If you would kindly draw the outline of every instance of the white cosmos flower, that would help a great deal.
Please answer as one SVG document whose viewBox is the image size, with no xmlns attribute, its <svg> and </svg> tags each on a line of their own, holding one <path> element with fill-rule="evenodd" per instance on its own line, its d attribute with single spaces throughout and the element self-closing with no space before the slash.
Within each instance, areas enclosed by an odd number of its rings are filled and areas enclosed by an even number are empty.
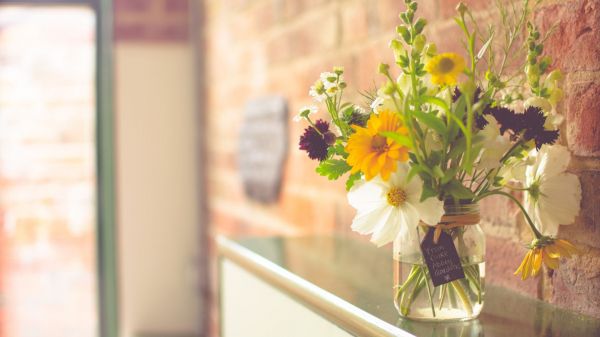
<svg viewBox="0 0 600 337">
<path fill-rule="evenodd" d="M 494 117 L 489 115 L 484 116 L 484 117 L 488 123 L 480 133 L 483 137 L 483 149 L 482 149 L 478 164 L 478 168 L 482 168 L 487 170 L 496 168 L 500 166 L 500 161 L 506 152 L 510 149 L 511 145 L 510 140 L 500 134 L 500 126 Z"/>
<path fill-rule="evenodd" d="M 352 223 L 352 229 L 362 234 L 372 234 L 371 241 L 379 246 L 389 243 L 398 237 L 402 240 L 415 240 L 419 220 L 431 225 L 437 224 L 444 213 L 443 202 L 433 196 L 420 203 L 423 182 L 417 175 L 407 182 L 408 165 L 404 163 L 399 163 L 397 171 L 391 175 L 389 181 L 384 181 L 378 176 L 369 181 L 361 181 L 355 184 L 348 194 L 348 202 L 358 211 Z"/>
<path fill-rule="evenodd" d="M 526 169 L 525 184 L 526 189 L 524 200 L 529 214 L 533 217 L 535 224 L 542 234 L 553 236 L 557 234 L 559 224 L 566 225 L 573 223 L 580 209 L 581 195 L 580 181 L 576 175 L 565 172 L 570 160 L 570 153 L 566 147 L 558 145 L 550 146 L 544 145 L 537 154 L 534 164 Z"/>
</svg>

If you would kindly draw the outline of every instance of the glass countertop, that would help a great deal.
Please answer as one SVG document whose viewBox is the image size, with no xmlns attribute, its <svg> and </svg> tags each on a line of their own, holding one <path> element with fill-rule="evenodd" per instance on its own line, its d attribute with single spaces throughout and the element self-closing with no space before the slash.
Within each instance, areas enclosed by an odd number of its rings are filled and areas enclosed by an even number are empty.
<svg viewBox="0 0 600 337">
<path fill-rule="evenodd" d="M 555 336 L 600 336 L 600 320 L 555 307 L 547 303 L 527 297 L 510 290 L 486 284 L 485 304 L 483 311 L 477 320 L 454 323 L 423 323 L 400 318 L 393 304 L 392 273 L 392 255 L 390 249 L 379 249 L 367 242 L 360 241 L 355 238 L 338 236 L 312 236 L 310 237 L 290 237 L 246 238 L 228 239 L 221 237 L 218 241 L 221 252 L 226 258 L 231 256 L 231 249 L 235 250 L 238 258 L 250 258 L 246 261 L 256 261 L 277 273 L 281 272 L 298 278 L 323 290 L 318 294 L 331 294 L 357 308 L 359 312 L 367 313 L 395 329 L 388 329 L 389 336 L 411 334 L 417 336 L 470 337 L 475 336 L 499 337 L 538 336 L 548 337 Z M 353 328 L 344 327 L 344 319 L 338 319 L 336 324 L 352 333 Z M 326 316 L 330 317 L 335 314 L 325 312 Z M 294 292 L 301 295 L 301 289 Z M 310 308 L 310 303 L 305 303 Z"/>
</svg>

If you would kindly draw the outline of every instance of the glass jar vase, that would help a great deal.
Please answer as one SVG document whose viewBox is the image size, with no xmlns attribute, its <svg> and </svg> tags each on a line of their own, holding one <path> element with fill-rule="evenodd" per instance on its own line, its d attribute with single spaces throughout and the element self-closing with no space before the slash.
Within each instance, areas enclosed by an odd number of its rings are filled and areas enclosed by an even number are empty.
<svg viewBox="0 0 600 337">
<path fill-rule="evenodd" d="M 453 223 L 446 219 L 474 218 L 479 219 L 479 206 L 474 203 L 445 203 L 445 214 L 442 220 L 443 231 L 450 235 L 455 246 L 464 272 L 465 277 L 437 286 L 433 284 L 419 244 L 432 227 L 420 224 L 417 229 L 417 240 L 395 239 L 393 246 L 394 292 L 394 303 L 400 315 L 405 318 L 424 321 L 461 321 L 476 318 L 480 313 L 484 304 L 485 282 L 485 264 L 484 260 L 485 250 L 485 236 L 478 223 Z"/>
</svg>

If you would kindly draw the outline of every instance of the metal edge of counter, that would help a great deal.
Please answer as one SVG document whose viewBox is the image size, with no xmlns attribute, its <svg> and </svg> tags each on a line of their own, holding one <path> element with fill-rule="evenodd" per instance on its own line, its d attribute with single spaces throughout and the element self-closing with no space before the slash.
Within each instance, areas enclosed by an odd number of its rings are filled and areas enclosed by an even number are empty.
<svg viewBox="0 0 600 337">
<path fill-rule="evenodd" d="M 391 336 L 408 337 L 414 337 L 413 335 L 393 325 L 388 323 L 340 298 L 279 266 L 265 258 L 223 236 L 217 235 L 216 240 L 219 254 L 244 268 L 264 281 L 287 294 L 297 299 L 303 304 L 353 335 L 368 337 L 387 337 Z"/>
</svg>

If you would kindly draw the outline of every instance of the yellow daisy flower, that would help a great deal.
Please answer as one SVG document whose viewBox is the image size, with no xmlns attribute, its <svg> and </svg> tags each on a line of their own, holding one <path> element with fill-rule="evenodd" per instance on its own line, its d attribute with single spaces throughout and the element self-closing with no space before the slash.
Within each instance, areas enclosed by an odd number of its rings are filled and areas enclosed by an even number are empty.
<svg viewBox="0 0 600 337">
<path fill-rule="evenodd" d="M 461 74 L 465 67 L 465 60 L 460 55 L 453 53 L 442 53 L 434 57 L 426 64 L 425 69 L 427 72 L 431 74 L 431 81 L 435 84 L 442 85 L 454 85 L 457 81 L 457 77 Z"/>
<path fill-rule="evenodd" d="M 540 239 L 534 240 L 518 269 L 515 271 L 514 275 L 521 275 L 522 280 L 526 279 L 530 276 L 537 276 L 540 270 L 541 270 L 542 262 L 550 269 L 557 269 L 559 265 L 559 259 L 562 257 L 569 258 L 574 254 L 579 254 L 580 252 L 576 247 L 566 240 L 558 239 L 554 239 L 547 237 L 543 237 Z"/>
<path fill-rule="evenodd" d="M 349 137 L 346 149 L 349 155 L 346 162 L 352 167 L 351 173 L 362 171 L 367 181 L 380 174 L 382 179 L 387 181 L 392 173 L 396 171 L 397 161 L 408 161 L 408 148 L 402 146 L 390 139 L 380 135 L 379 132 L 390 131 L 402 134 L 407 134 L 407 129 L 403 126 L 399 116 L 393 112 L 388 110 L 384 110 L 377 114 L 373 114 L 367 122 L 366 128 L 356 125 L 352 126 L 356 132 Z"/>
</svg>

